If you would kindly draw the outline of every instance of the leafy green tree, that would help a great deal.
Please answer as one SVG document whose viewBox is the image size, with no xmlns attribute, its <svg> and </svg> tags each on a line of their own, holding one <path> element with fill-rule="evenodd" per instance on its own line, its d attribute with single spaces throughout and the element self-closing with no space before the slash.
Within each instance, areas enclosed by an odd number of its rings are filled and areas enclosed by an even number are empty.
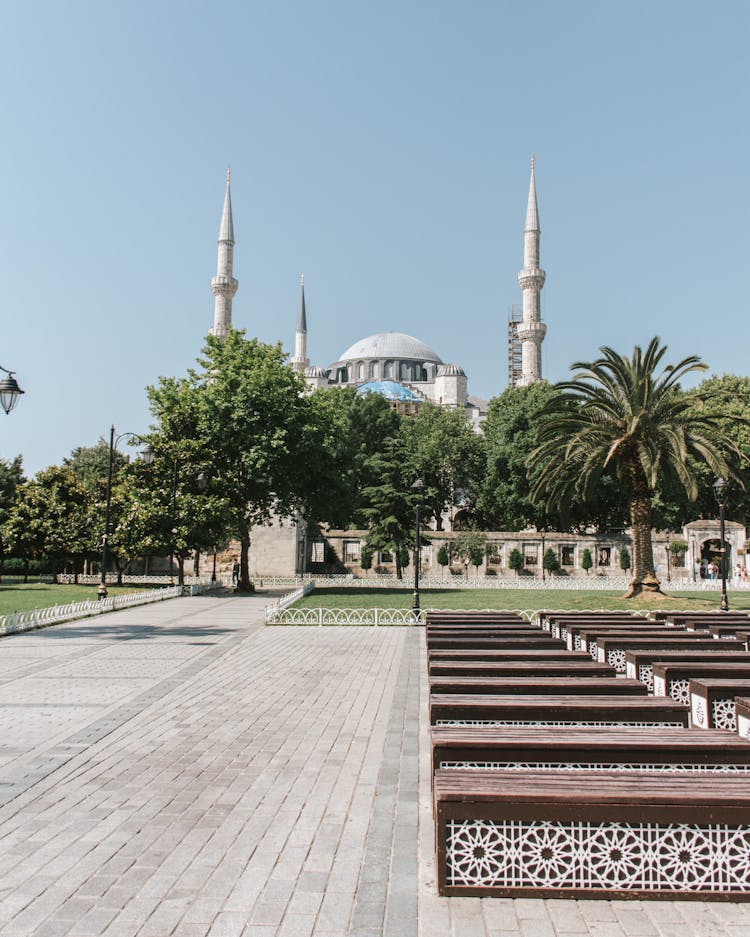
<svg viewBox="0 0 750 937">
<path fill-rule="evenodd" d="M 304 513 L 308 524 L 326 523 L 331 527 L 342 529 L 363 523 L 361 512 L 366 502 L 362 490 L 379 482 L 370 460 L 377 453 L 383 451 L 387 442 L 399 435 L 401 416 L 390 408 L 386 400 L 378 394 L 358 395 L 353 388 L 327 388 L 318 390 L 308 397 L 310 445 L 316 456 L 310 460 L 304 497 Z"/>
<path fill-rule="evenodd" d="M 622 547 L 619 552 L 619 565 L 621 569 L 625 572 L 631 568 L 631 564 L 630 553 L 626 547 Z"/>
<path fill-rule="evenodd" d="M 360 566 L 362 570 L 369 570 L 372 568 L 373 554 L 373 550 L 366 545 L 361 549 Z"/>
<path fill-rule="evenodd" d="M 440 566 L 444 568 L 448 566 L 450 561 L 448 550 L 444 542 L 439 548 L 437 554 L 437 562 Z"/>
<path fill-rule="evenodd" d="M 524 566 L 524 559 L 523 555 L 519 549 L 513 548 L 510 552 L 508 560 L 508 564 L 510 569 L 516 572 L 517 577 Z"/>
<path fill-rule="evenodd" d="M 366 503 L 360 512 L 364 518 L 369 531 L 367 541 L 368 546 L 373 550 L 392 552 L 396 559 L 396 577 L 402 579 L 402 560 L 403 552 L 413 540 L 415 529 L 415 497 L 411 489 L 411 479 L 404 478 L 404 469 L 396 439 L 387 440 L 384 451 L 372 455 L 367 461 L 367 471 L 376 482 L 364 488 L 363 493 Z"/>
<path fill-rule="evenodd" d="M 582 552 L 581 562 L 581 566 L 588 576 L 589 571 L 593 566 L 593 561 L 591 552 L 589 548 L 584 548 Z"/>
<path fill-rule="evenodd" d="M 556 395 L 555 389 L 544 380 L 529 385 L 508 389 L 491 401 L 483 428 L 486 441 L 487 470 L 477 505 L 487 529 L 520 530 L 531 526 L 539 530 L 580 530 L 592 527 L 610 530 L 623 528 L 627 520 L 627 505 L 615 478 L 605 474 L 595 494 L 585 503 L 572 499 L 562 504 L 549 506 L 541 495 L 533 495 L 532 490 L 544 465 L 538 464 L 530 471 L 528 467 L 529 456 L 536 446 L 545 408 Z"/>
<path fill-rule="evenodd" d="M 20 455 L 11 460 L 0 459 L 0 582 L 2 579 L 3 565 L 6 549 L 3 534 L 3 528 L 9 517 L 16 498 L 17 491 L 24 479 L 22 465 L 22 458 Z"/>
<path fill-rule="evenodd" d="M 251 590 L 248 566 L 251 531 L 254 526 L 268 523 L 273 513 L 283 517 L 293 516 L 313 498 L 313 487 L 321 481 L 311 469 L 318 457 L 319 422 L 310 418 L 311 408 L 301 378 L 287 365 L 280 345 L 273 346 L 246 339 L 241 331 L 231 330 L 223 340 L 209 335 L 198 369 L 190 371 L 186 379 L 163 379 L 148 391 L 152 412 L 162 435 L 171 442 L 169 456 L 197 473 L 200 466 L 210 479 L 214 495 L 228 506 L 235 534 L 240 542 L 240 591 Z"/>
<path fill-rule="evenodd" d="M 487 544 L 487 539 L 485 534 L 480 531 L 473 530 L 459 532 L 454 541 L 454 553 L 472 565 L 477 569 L 484 561 Z"/>
<path fill-rule="evenodd" d="M 636 346 L 631 357 L 623 356 L 606 346 L 600 349 L 602 357 L 592 362 L 577 362 L 572 367 L 578 371 L 571 381 L 556 385 L 557 394 L 544 406 L 544 420 L 537 435 L 538 445 L 529 458 L 529 469 L 535 477 L 531 498 L 544 498 L 547 505 L 559 507 L 576 499 L 585 502 L 597 488 L 605 470 L 614 469 L 628 499 L 633 543 L 634 574 L 627 596 L 635 596 L 644 591 L 659 591 L 659 580 L 655 577 L 651 536 L 653 494 L 661 474 L 678 480 L 692 500 L 697 496 L 697 481 L 688 461 L 689 456 L 707 463 L 712 472 L 725 477 L 738 477 L 729 455 L 740 456 L 735 444 L 719 429 L 717 417 L 694 411 L 712 397 L 699 391 L 681 392 L 678 380 L 694 371 L 706 370 L 697 356 L 690 356 L 673 365 L 659 366 L 667 349 L 654 337 L 644 351 Z"/>
<path fill-rule="evenodd" d="M 549 574 L 553 574 L 559 571 L 560 565 L 555 551 L 551 548 L 547 548 L 543 557 L 543 567 Z"/>
<path fill-rule="evenodd" d="M 63 563 L 71 561 L 76 572 L 80 560 L 88 550 L 91 537 L 85 490 L 71 470 L 65 467 L 52 466 L 37 473 L 33 480 L 22 484 L 17 489 L 17 497 L 9 513 L 4 529 L 4 537 L 10 549 L 27 562 L 32 559 L 47 558 L 56 577 Z"/>
<path fill-rule="evenodd" d="M 473 431 L 463 412 L 427 402 L 422 405 L 414 416 L 403 420 L 401 426 L 402 454 L 409 474 L 415 479 L 419 478 L 424 482 L 423 508 L 425 521 L 434 517 L 437 530 L 442 530 L 443 514 L 460 504 L 464 513 L 475 514 L 478 494 L 485 468 L 484 438 Z"/>
</svg>

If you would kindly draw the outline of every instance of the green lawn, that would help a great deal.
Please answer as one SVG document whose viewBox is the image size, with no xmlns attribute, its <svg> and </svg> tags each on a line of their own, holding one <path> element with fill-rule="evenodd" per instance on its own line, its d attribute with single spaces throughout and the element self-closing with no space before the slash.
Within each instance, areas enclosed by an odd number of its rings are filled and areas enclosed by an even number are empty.
<svg viewBox="0 0 750 937">
<path fill-rule="evenodd" d="M 39 608 L 97 599 L 97 585 L 59 585 L 48 583 L 32 582 L 24 583 L 0 583 L 0 616 Z M 141 587 L 131 585 L 121 586 L 107 585 L 108 595 L 137 592 Z M 148 590 L 155 587 L 147 585 Z"/>
<path fill-rule="evenodd" d="M 720 596 L 718 592 L 674 592 L 666 596 L 652 596 L 635 600 L 624 599 L 620 590 L 605 591 L 595 590 L 532 590 L 510 589 L 474 590 L 426 589 L 420 591 L 422 608 L 441 608 L 552 609 L 679 609 L 718 610 Z M 412 591 L 407 589 L 326 588 L 322 587 L 297 602 L 293 607 L 300 608 L 411 608 Z M 750 591 L 734 593 L 729 589 L 729 607 L 734 610 L 750 610 Z"/>
</svg>

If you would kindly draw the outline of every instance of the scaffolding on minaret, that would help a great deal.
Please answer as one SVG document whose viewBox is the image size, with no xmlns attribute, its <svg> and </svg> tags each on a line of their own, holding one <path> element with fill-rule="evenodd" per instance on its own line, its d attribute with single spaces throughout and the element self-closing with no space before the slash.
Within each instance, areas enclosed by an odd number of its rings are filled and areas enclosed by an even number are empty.
<svg viewBox="0 0 750 937">
<path fill-rule="evenodd" d="M 508 387 L 513 388 L 519 385 L 523 374 L 522 365 L 522 344 L 518 334 L 518 325 L 523 319 L 523 307 L 519 304 L 511 304 L 508 310 L 507 362 L 508 368 Z"/>
</svg>

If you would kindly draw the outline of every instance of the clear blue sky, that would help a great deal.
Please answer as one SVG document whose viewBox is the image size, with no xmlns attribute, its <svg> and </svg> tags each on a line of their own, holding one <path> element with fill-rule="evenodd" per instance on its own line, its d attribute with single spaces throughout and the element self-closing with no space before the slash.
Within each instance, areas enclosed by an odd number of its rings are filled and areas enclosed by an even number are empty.
<svg viewBox="0 0 750 937">
<path fill-rule="evenodd" d="M 77 445 L 93 445 L 113 421 L 119 430 L 144 431 L 150 423 L 144 388 L 162 375 L 183 375 L 198 353 L 213 316 L 211 288 L 226 166 L 231 163 L 236 238 L 234 325 L 292 351 L 300 272 L 305 274 L 311 359 L 326 366 L 355 340 L 382 329 L 412 333 L 467 370 L 471 392 L 489 398 L 506 388 L 506 307 L 517 301 L 530 153 L 536 153 L 542 242 L 545 377 L 563 379 L 572 360 L 591 358 L 603 343 L 625 351 L 659 333 L 675 358 L 699 352 L 714 372 L 748 373 L 749 138 L 747 53 L 750 6 L 745 2 L 536 2 L 412 0 L 296 2 L 77 2 L 27 0 L 4 6 L 0 39 L 4 130 L 0 156 L 0 277 L 4 326 L 0 364 L 15 370 L 26 395 L 9 418 L 0 412 L 0 457 L 22 453 L 28 473 L 61 460 Z"/>
</svg>

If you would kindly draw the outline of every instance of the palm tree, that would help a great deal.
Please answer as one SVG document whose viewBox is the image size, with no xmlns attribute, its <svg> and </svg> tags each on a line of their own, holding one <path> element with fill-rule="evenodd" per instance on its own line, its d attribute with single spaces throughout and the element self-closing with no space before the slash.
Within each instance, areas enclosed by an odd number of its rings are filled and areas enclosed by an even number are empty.
<svg viewBox="0 0 750 937">
<path fill-rule="evenodd" d="M 572 380 L 556 384 L 557 394 L 541 411 L 544 418 L 537 436 L 537 445 L 528 458 L 528 469 L 538 474 L 530 496 L 544 498 L 550 507 L 563 507 L 573 499 L 587 501 L 604 473 L 615 472 L 628 500 L 633 540 L 633 577 L 627 596 L 660 590 L 654 567 L 651 534 L 652 496 L 660 475 L 676 477 L 692 501 L 699 491 L 690 458 L 706 463 L 715 474 L 740 480 L 732 462 L 739 454 L 736 446 L 719 428 L 720 418 L 701 411 L 705 403 L 717 394 L 680 390 L 679 379 L 694 371 L 705 371 L 708 367 L 696 356 L 688 356 L 675 365 L 659 365 L 667 350 L 655 336 L 644 351 L 637 345 L 631 357 L 623 356 L 608 347 L 599 348 L 602 356 L 593 362 L 575 362 Z"/>
</svg>

